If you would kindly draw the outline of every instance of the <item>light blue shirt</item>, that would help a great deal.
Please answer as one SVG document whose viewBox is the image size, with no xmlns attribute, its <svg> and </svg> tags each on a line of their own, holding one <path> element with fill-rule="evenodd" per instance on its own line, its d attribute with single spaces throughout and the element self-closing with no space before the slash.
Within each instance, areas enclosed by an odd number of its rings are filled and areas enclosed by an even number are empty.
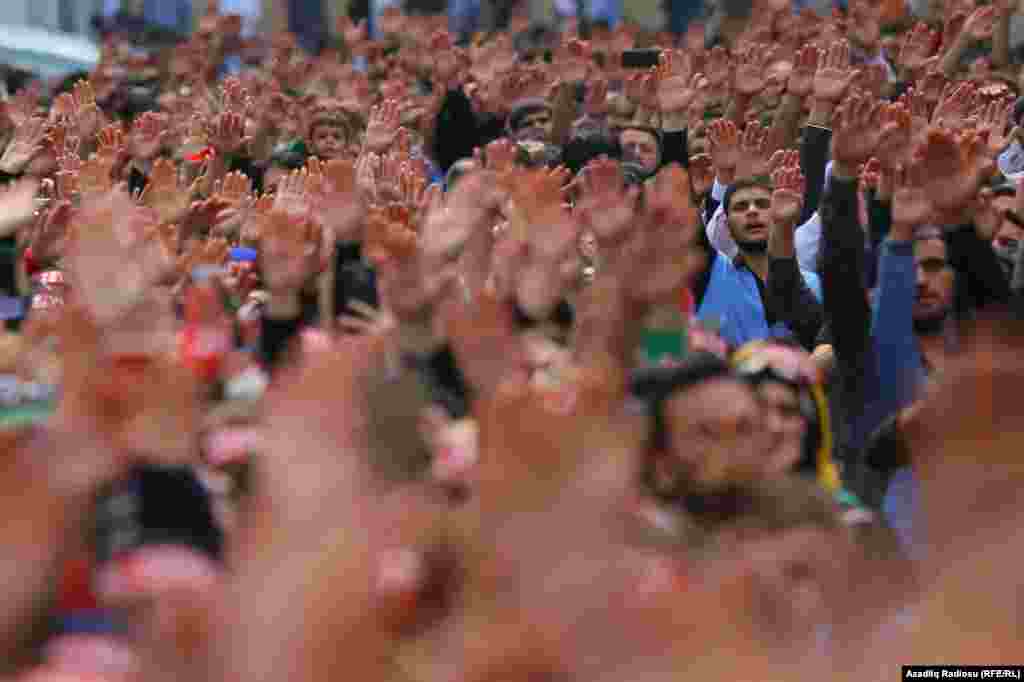
<svg viewBox="0 0 1024 682">
<path fill-rule="evenodd" d="M 739 347 L 751 341 L 792 336 L 792 330 L 780 320 L 769 327 L 767 320 L 756 275 L 748 268 L 737 264 L 720 253 L 716 253 L 711 268 L 711 274 L 706 291 L 697 311 L 697 318 L 703 321 L 718 324 L 721 337 L 732 347 Z M 801 269 L 803 280 L 819 302 L 822 297 L 820 281 L 817 274 Z"/>
</svg>

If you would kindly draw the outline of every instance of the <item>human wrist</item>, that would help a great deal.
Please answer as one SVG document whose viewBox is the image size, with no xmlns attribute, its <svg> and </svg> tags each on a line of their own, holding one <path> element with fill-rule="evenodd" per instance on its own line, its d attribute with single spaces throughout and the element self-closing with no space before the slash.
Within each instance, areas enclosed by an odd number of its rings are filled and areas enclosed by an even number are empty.
<svg viewBox="0 0 1024 682">
<path fill-rule="evenodd" d="M 827 128 L 831 126 L 832 115 L 835 107 L 835 103 L 829 100 L 814 97 L 812 101 L 808 123 L 810 125 Z"/>
<path fill-rule="evenodd" d="M 831 174 L 833 178 L 846 181 L 854 181 L 858 179 L 857 164 L 852 164 L 848 162 L 834 158 L 833 161 Z"/>
<path fill-rule="evenodd" d="M 299 317 L 301 313 L 301 301 L 297 290 L 281 290 L 279 291 L 271 291 L 266 303 L 265 310 L 266 317 L 273 319 L 293 319 Z"/>
<path fill-rule="evenodd" d="M 441 345 L 441 341 L 434 332 L 430 318 L 418 320 L 406 320 L 399 323 L 395 336 L 397 349 L 402 356 L 425 356 L 435 351 Z"/>
<path fill-rule="evenodd" d="M 726 186 L 727 187 L 732 185 L 736 182 L 737 176 L 737 171 L 735 166 L 730 168 L 716 168 L 716 177 L 720 185 Z"/>
<path fill-rule="evenodd" d="M 678 112 L 663 111 L 661 117 L 661 125 L 663 132 L 677 132 L 687 129 L 688 125 L 688 115 L 686 111 Z"/>
</svg>

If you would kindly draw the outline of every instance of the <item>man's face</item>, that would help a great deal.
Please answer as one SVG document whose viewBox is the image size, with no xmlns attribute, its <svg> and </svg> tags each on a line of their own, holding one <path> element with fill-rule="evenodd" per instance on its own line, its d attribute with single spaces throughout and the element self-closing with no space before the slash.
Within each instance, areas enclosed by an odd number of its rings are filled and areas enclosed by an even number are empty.
<svg viewBox="0 0 1024 682">
<path fill-rule="evenodd" d="M 550 112 L 546 110 L 540 110 L 526 114 L 521 120 L 515 132 L 515 137 L 517 141 L 536 141 L 548 143 L 551 137 L 553 125 L 552 117 Z"/>
<path fill-rule="evenodd" d="M 767 188 L 759 187 L 748 187 L 736 191 L 732 197 L 727 216 L 730 233 L 742 252 L 764 252 L 769 238 L 771 195 Z"/>
<path fill-rule="evenodd" d="M 341 126 L 326 124 L 321 124 L 314 129 L 312 140 L 313 153 L 324 161 L 341 157 L 347 147 L 345 131 Z"/>
<path fill-rule="evenodd" d="M 664 408 L 668 441 L 667 466 L 701 489 L 713 489 L 738 477 L 745 477 L 750 470 L 757 467 L 756 460 L 766 451 L 768 440 L 758 403 L 747 385 L 731 378 L 720 378 L 707 381 L 678 392 L 667 400 Z"/>
<path fill-rule="evenodd" d="M 658 143 L 656 138 L 647 131 L 632 129 L 626 129 L 620 135 L 620 143 L 625 161 L 639 164 L 647 173 L 652 173 L 657 169 L 658 159 Z"/>
<path fill-rule="evenodd" d="M 999 224 L 993 239 L 993 248 L 1001 257 L 1013 259 L 1024 237 L 1024 223 L 1013 213 L 1007 213 L 1012 210 L 1015 202 L 1013 196 L 997 197 L 993 202 L 994 207 L 998 215 L 1001 216 Z"/>
<path fill-rule="evenodd" d="M 801 414 L 798 393 L 793 387 L 777 381 L 762 381 L 755 390 L 764 415 L 765 427 L 772 439 L 773 446 L 764 459 L 766 474 L 770 476 L 783 475 L 791 470 L 799 460 L 806 427 L 806 422 Z"/>
<path fill-rule="evenodd" d="M 944 316 L 952 306 L 954 287 L 954 272 L 947 259 L 946 247 L 943 241 L 937 238 L 916 241 L 914 245 L 914 256 L 916 268 L 916 296 L 913 314 L 915 321 L 932 320 Z"/>
</svg>

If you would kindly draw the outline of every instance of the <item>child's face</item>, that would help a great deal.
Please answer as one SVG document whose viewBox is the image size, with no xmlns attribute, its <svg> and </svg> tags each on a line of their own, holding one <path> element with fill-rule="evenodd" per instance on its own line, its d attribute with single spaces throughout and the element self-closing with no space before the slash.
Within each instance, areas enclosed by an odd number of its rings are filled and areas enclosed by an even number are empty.
<svg viewBox="0 0 1024 682">
<path fill-rule="evenodd" d="M 329 124 L 321 124 L 314 129 L 311 142 L 312 152 L 321 159 L 326 160 L 342 157 L 347 149 L 346 135 L 344 130 L 341 126 Z"/>
</svg>

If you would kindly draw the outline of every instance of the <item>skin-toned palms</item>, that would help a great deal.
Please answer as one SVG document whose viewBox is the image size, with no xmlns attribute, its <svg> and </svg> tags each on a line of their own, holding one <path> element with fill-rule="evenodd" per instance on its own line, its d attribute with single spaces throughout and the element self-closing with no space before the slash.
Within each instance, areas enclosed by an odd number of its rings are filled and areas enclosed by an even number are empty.
<svg viewBox="0 0 1024 682">
<path fill-rule="evenodd" d="M 850 45 L 844 41 L 837 41 L 832 44 L 824 55 L 820 58 L 817 70 L 813 82 L 813 91 L 815 98 L 832 103 L 837 103 L 842 99 L 856 75 L 856 70 L 850 66 Z"/>
</svg>

